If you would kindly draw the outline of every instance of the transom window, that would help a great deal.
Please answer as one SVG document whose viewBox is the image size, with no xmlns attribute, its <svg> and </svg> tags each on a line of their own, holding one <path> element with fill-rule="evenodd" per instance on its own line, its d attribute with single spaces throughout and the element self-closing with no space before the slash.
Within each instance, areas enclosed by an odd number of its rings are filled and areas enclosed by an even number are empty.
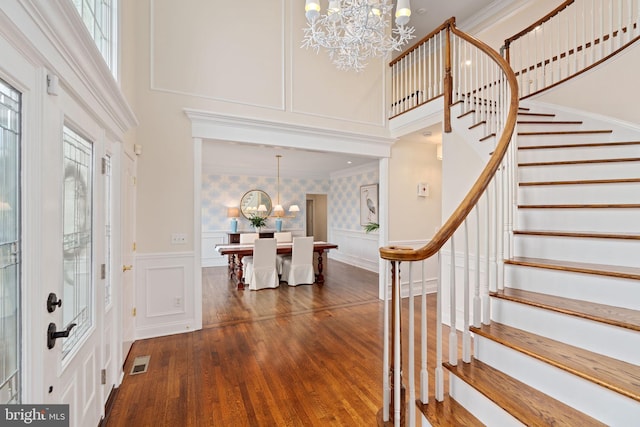
<svg viewBox="0 0 640 427">
<path fill-rule="evenodd" d="M 117 27 L 116 0 L 72 0 L 90 34 L 108 66 L 116 77 L 117 65 L 116 61 L 117 57 L 116 42 Z"/>
</svg>

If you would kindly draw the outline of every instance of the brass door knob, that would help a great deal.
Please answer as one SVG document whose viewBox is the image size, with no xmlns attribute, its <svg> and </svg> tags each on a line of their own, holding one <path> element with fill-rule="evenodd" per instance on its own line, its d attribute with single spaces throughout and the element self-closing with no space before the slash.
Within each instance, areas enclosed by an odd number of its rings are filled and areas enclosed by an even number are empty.
<svg viewBox="0 0 640 427">
<path fill-rule="evenodd" d="M 122 270 L 124 272 L 130 270 L 134 269 L 133 268 L 133 265 L 123 265 Z"/>
</svg>

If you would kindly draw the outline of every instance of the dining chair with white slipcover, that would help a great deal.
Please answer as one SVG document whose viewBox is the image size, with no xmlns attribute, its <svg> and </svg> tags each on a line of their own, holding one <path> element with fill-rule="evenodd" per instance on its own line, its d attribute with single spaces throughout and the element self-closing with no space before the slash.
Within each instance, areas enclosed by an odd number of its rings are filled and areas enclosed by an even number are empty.
<svg viewBox="0 0 640 427">
<path fill-rule="evenodd" d="M 285 258 L 282 269 L 281 280 L 286 282 L 290 286 L 295 286 L 301 284 L 313 284 L 315 281 L 315 274 L 313 262 L 313 253 L 314 245 L 313 236 L 307 237 L 293 237 L 292 254 L 290 258 Z"/>
<path fill-rule="evenodd" d="M 245 283 L 248 283 L 250 290 L 257 290 L 267 288 L 275 288 L 279 286 L 279 280 L 276 267 L 276 240 L 273 238 L 266 238 L 262 239 L 256 239 L 254 244 L 253 255 L 249 261 L 243 262 L 245 269 Z"/>
</svg>

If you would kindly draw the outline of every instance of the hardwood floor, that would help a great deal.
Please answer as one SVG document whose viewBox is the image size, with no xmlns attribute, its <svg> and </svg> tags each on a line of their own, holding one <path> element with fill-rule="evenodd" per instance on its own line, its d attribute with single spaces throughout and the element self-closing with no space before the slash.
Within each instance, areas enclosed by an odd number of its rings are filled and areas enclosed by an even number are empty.
<svg viewBox="0 0 640 427">
<path fill-rule="evenodd" d="M 225 267 L 205 269 L 203 278 L 205 329 L 196 332 L 138 341 L 134 345 L 125 367 L 125 377 L 106 423 L 110 427 L 125 426 L 372 426 L 381 404 L 382 336 L 382 305 L 377 296 L 377 274 L 328 260 L 325 285 L 289 287 L 285 284 L 274 290 L 237 291 L 234 284 L 228 281 Z M 148 371 L 143 374 L 129 375 L 134 357 L 151 355 Z"/>
</svg>

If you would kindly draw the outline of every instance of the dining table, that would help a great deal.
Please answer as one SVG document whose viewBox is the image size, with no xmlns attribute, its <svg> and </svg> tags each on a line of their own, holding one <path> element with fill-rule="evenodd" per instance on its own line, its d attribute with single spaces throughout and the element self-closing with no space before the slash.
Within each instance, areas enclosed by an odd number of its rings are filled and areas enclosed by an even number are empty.
<svg viewBox="0 0 640 427">
<path fill-rule="evenodd" d="M 219 244 L 214 247 L 219 254 L 228 256 L 229 260 L 229 269 L 231 276 L 235 278 L 238 290 L 244 289 L 244 283 L 242 259 L 245 256 L 252 256 L 254 244 L 248 244 L 230 243 L 228 244 Z M 315 241 L 313 251 L 318 254 L 316 281 L 314 282 L 320 285 L 324 284 L 323 267 L 323 254 L 327 251 L 338 248 L 337 244 L 330 243 L 322 241 Z M 278 242 L 276 250 L 277 254 L 292 254 L 292 242 Z"/>
</svg>

